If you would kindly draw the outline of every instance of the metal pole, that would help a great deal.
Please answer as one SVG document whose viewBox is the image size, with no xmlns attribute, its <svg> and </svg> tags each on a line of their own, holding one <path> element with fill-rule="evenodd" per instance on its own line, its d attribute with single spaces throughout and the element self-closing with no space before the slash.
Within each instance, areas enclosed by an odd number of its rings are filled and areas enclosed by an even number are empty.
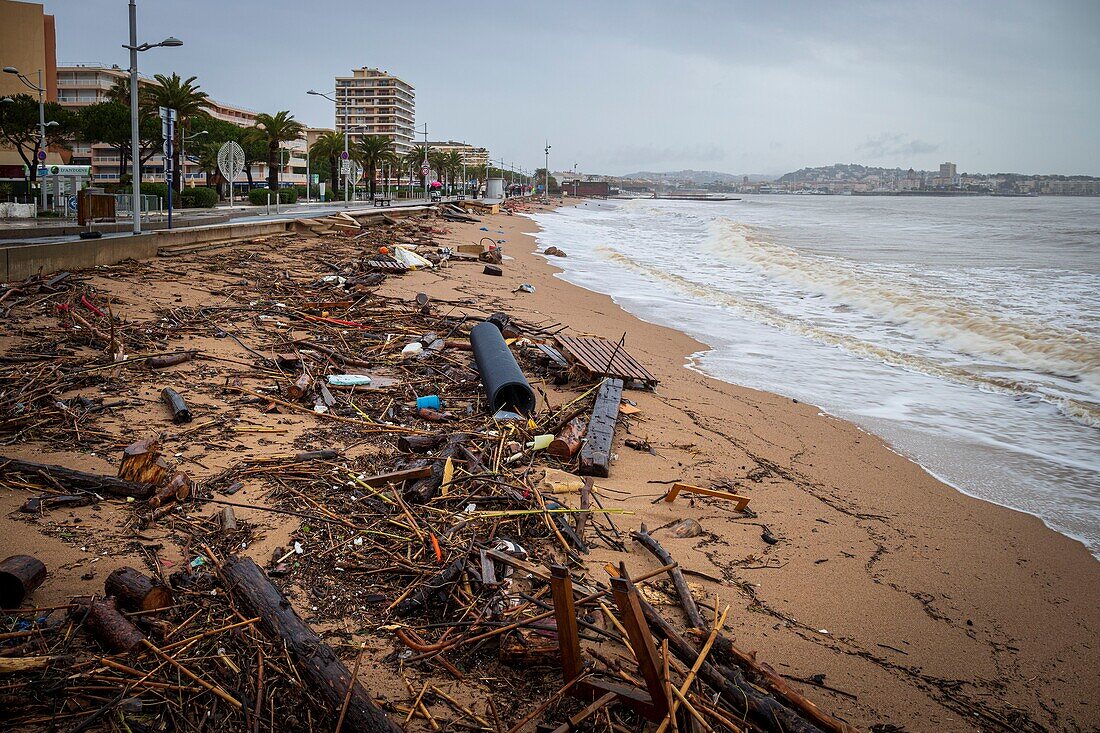
<svg viewBox="0 0 1100 733">
<path fill-rule="evenodd" d="M 306 160 L 306 202 L 310 203 L 310 193 L 311 179 L 308 134 L 307 132 L 306 141 L 306 152 L 305 156 Z"/>
<path fill-rule="evenodd" d="M 140 186 L 141 182 L 138 107 L 138 64 L 136 10 L 136 0 L 129 0 L 129 36 L 130 56 L 131 154 L 132 196 L 133 234 L 141 234 L 141 209 Z"/>
<path fill-rule="evenodd" d="M 173 198 L 174 187 L 172 179 L 173 171 L 172 165 L 173 159 L 174 137 L 174 119 L 173 110 L 169 110 L 167 123 L 168 131 L 167 143 L 165 153 L 165 162 L 164 169 L 166 173 L 167 183 L 167 229 L 172 230 Z"/>
<path fill-rule="evenodd" d="M 549 203 L 549 176 L 548 155 L 551 147 L 547 140 L 544 150 L 545 156 L 545 180 L 544 201 Z"/>
<path fill-rule="evenodd" d="M 428 151 L 427 126 L 425 122 L 424 127 L 424 152 L 423 167 L 428 167 L 428 159 L 427 155 Z M 428 189 L 428 176 L 424 175 L 424 198 L 429 200 Z"/>
<path fill-rule="evenodd" d="M 44 90 L 42 78 L 42 70 L 38 69 L 38 76 L 39 108 L 40 116 L 39 124 L 40 140 L 40 148 L 43 152 L 47 150 L 44 113 Z M 44 182 L 40 181 L 40 189 L 41 209 L 46 209 L 46 192 Z M 36 167 L 40 162 L 35 161 Z"/>
<path fill-rule="evenodd" d="M 346 88 L 345 91 L 344 140 L 344 160 L 349 167 L 349 173 L 344 173 L 344 183 L 345 205 L 349 200 L 350 159 L 349 152 L 349 141 L 348 137 L 349 131 L 349 124 L 348 115 L 349 111 L 348 92 Z"/>
</svg>

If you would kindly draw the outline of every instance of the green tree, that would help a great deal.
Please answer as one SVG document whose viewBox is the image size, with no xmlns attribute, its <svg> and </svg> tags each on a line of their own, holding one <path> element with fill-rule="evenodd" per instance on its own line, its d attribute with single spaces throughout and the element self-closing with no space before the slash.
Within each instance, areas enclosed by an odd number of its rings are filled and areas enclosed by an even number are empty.
<svg viewBox="0 0 1100 733">
<path fill-rule="evenodd" d="M 447 153 L 447 157 L 446 166 L 449 172 L 451 189 L 453 191 L 456 182 L 464 167 L 462 154 L 456 150 L 452 150 Z"/>
<path fill-rule="evenodd" d="M 375 183 L 375 177 L 378 169 L 388 153 L 392 150 L 393 144 L 392 140 L 387 137 L 379 135 L 368 135 L 357 142 L 351 155 L 363 168 L 367 174 L 370 196 L 374 196 L 376 190 Z"/>
<path fill-rule="evenodd" d="M 255 128 L 260 132 L 261 138 L 267 144 L 268 188 L 276 191 L 278 187 L 280 160 L 280 148 L 282 143 L 299 139 L 303 136 L 305 129 L 304 125 L 294 119 L 292 114 L 286 110 L 282 110 L 273 115 L 262 113 L 256 116 Z"/>
<path fill-rule="evenodd" d="M 319 135 L 310 149 L 311 165 L 315 161 L 328 161 L 328 176 L 330 183 L 330 188 L 335 191 L 339 179 L 338 166 L 338 161 L 343 150 L 344 138 L 340 132 L 328 131 Z"/>
<path fill-rule="evenodd" d="M 209 105 L 208 95 L 195 82 L 198 77 L 192 76 L 183 80 L 178 74 L 174 73 L 169 76 L 157 73 L 154 77 L 156 84 L 149 84 L 139 89 L 145 113 L 154 118 L 159 117 L 159 108 L 164 107 L 176 110 L 177 118 L 174 133 L 172 161 L 172 185 L 175 190 L 180 190 L 180 141 L 190 128 L 193 120 L 207 117 L 206 109 Z"/>
<path fill-rule="evenodd" d="M 39 124 L 39 104 L 37 99 L 28 94 L 17 94 L 10 97 L 11 102 L 0 102 L 0 139 L 16 150 L 26 166 L 28 183 L 33 186 L 37 178 L 37 157 L 42 145 Z M 44 107 L 46 121 L 58 123 L 46 127 L 46 146 L 68 148 L 68 143 L 78 126 L 74 114 L 54 102 L 47 102 Z"/>
<path fill-rule="evenodd" d="M 216 186 L 220 179 L 224 181 L 217 166 L 217 157 L 221 147 L 227 142 L 237 140 L 243 128 L 228 122 L 211 117 L 206 117 L 195 121 L 191 137 L 204 133 L 201 137 L 195 137 L 193 142 L 189 142 L 187 149 L 188 159 L 197 163 L 204 174 L 207 186 Z"/>
<path fill-rule="evenodd" d="M 404 160 L 403 156 L 391 147 L 391 148 L 385 155 L 382 162 L 384 163 L 386 170 L 386 177 L 396 179 L 400 184 L 400 174 L 404 169 Z"/>
<path fill-rule="evenodd" d="M 420 185 L 423 190 L 426 183 L 426 176 L 420 173 L 423 161 L 427 158 L 430 167 L 431 163 L 433 150 L 430 146 L 420 145 L 414 145 L 410 151 L 406 154 L 406 158 L 411 165 L 411 169 L 415 170 L 420 179 Z"/>
<path fill-rule="evenodd" d="M 127 170 L 131 149 L 131 124 L 129 107 L 116 101 L 108 101 L 81 108 L 78 113 L 78 129 L 76 135 L 79 140 L 90 145 L 100 143 L 108 145 L 119 154 L 118 174 L 121 181 Z"/>
</svg>

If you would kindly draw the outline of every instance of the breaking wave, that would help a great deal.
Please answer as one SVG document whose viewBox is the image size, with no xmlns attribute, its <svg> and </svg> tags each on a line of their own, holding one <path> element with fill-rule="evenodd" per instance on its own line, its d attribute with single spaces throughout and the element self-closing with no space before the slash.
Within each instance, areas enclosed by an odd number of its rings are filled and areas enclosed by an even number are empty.
<svg viewBox="0 0 1100 733">
<path fill-rule="evenodd" d="M 711 236 L 702 244 L 712 253 L 738 266 L 754 268 L 769 279 L 778 280 L 812 295 L 818 295 L 905 328 L 924 341 L 936 341 L 960 354 L 999 361 L 1014 367 L 1085 381 L 1100 393 L 1100 338 L 1071 328 L 1060 327 L 1015 313 L 1010 316 L 991 311 L 988 305 L 968 302 L 898 271 L 870 270 L 834 257 L 804 254 L 766 239 L 758 230 L 723 217 L 710 222 Z"/>
<path fill-rule="evenodd" d="M 694 280 L 605 247 L 597 247 L 600 254 L 619 265 L 649 277 L 667 282 L 689 295 L 733 310 L 745 317 L 845 351 L 854 355 L 988 391 L 1039 400 L 1054 405 L 1062 414 L 1086 426 L 1100 427 L 1100 406 L 1048 392 L 1041 384 L 981 373 L 834 331 L 787 314 L 775 306 L 714 288 L 711 284 Z M 992 317 L 969 318 L 961 316 L 959 306 L 920 304 L 913 293 L 897 297 L 892 290 L 864 280 L 854 273 L 841 273 L 839 263 L 819 268 L 819 273 L 808 273 L 817 265 L 808 258 L 784 247 L 769 243 L 755 248 L 760 252 L 744 260 L 761 262 L 779 277 L 819 283 L 820 293 L 829 296 L 834 292 L 847 295 L 846 305 L 868 309 L 876 314 L 921 321 L 920 327 L 955 342 L 982 346 L 1021 358 L 1028 353 L 1037 354 L 1025 365 L 1034 370 L 1039 363 L 1052 364 L 1049 353 L 1057 353 L 1060 367 L 1091 363 L 1095 369 L 1097 355 L 1081 359 L 1083 349 L 1066 348 L 1056 343 L 1048 343 L 1032 349 L 1010 337 L 1001 341 L 988 332 L 970 338 L 964 327 L 994 329 L 999 319 Z M 1053 342 L 1060 330 L 1045 327 L 1040 338 Z M 831 283 L 826 274 L 830 269 L 834 275 Z M 755 245 L 736 245 L 747 250 Z M 948 321 L 936 323 L 937 318 Z M 1012 326 L 1018 332 L 1018 323 Z"/>
</svg>

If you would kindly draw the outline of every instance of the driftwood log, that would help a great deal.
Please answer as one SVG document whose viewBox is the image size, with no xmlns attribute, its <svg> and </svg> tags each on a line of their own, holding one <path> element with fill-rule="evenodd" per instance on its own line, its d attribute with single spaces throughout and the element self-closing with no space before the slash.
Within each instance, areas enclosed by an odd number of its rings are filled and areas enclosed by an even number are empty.
<svg viewBox="0 0 1100 733">
<path fill-rule="evenodd" d="M 708 661 L 701 665 L 698 676 L 715 691 L 719 693 L 733 709 L 744 713 L 762 729 L 787 733 L 820 733 L 821 729 L 803 718 L 777 698 L 760 692 L 747 681 L 739 668 L 715 664 Z M 639 602 L 652 631 L 668 640 L 669 650 L 686 665 L 691 666 L 696 662 L 700 649 L 686 640 L 643 598 L 639 597 Z"/>
<path fill-rule="evenodd" d="M 580 474 L 608 477 L 613 439 L 623 387 L 623 380 L 608 378 L 603 381 L 598 391 L 587 432 L 588 438 L 581 450 L 579 470 Z"/>
<path fill-rule="evenodd" d="M 182 472 L 176 472 L 166 484 L 157 488 L 148 502 L 149 507 L 156 508 L 175 500 L 180 502 L 190 496 L 191 486 L 191 481 L 188 475 Z"/>
<path fill-rule="evenodd" d="M 191 351 L 181 351 L 149 358 L 146 362 L 150 368 L 157 369 L 165 368 L 191 361 L 198 352 L 191 349 Z"/>
<path fill-rule="evenodd" d="M 81 489 L 107 495 L 146 499 L 153 493 L 153 485 L 70 469 L 60 466 L 43 464 L 0 456 L 0 477 L 13 473 L 39 474 L 52 479 L 54 483 L 68 489 Z"/>
<path fill-rule="evenodd" d="M 633 532 L 631 536 L 647 550 L 656 557 L 663 566 L 675 566 L 669 573 L 683 609 L 688 619 L 690 627 L 696 629 L 703 629 L 705 624 L 700 613 L 681 570 L 671 556 L 648 531 L 646 526 L 643 522 L 639 531 Z"/>
<path fill-rule="evenodd" d="M 120 607 L 133 611 L 147 611 L 165 608 L 172 605 L 172 594 L 169 588 L 154 581 L 133 567 L 125 566 L 112 572 L 105 581 L 105 591 L 107 595 L 116 597 Z"/>
<path fill-rule="evenodd" d="M 444 444 L 447 438 L 447 434 L 438 434 L 434 435 L 402 435 L 398 440 L 398 447 L 402 452 L 423 453 L 434 449 Z"/>
<path fill-rule="evenodd" d="M 140 645 L 144 638 L 142 634 L 132 622 L 119 612 L 114 597 L 77 600 L 74 614 L 78 619 L 83 615 L 84 625 L 91 635 L 104 647 L 116 652 L 129 651 Z"/>
<path fill-rule="evenodd" d="M 399 733 L 400 729 L 372 700 L 369 693 L 357 680 L 353 680 L 349 670 L 333 651 L 296 613 L 288 600 L 273 586 L 260 568 L 249 558 L 233 557 L 224 563 L 222 571 L 230 591 L 242 610 L 250 616 L 260 616 L 262 629 L 283 642 L 310 688 L 324 699 L 334 719 L 345 709 L 343 731 L 359 733 Z"/>
<path fill-rule="evenodd" d="M 469 440 L 469 436 L 464 433 L 455 433 L 447 437 L 442 447 L 431 466 L 431 475 L 415 481 L 408 485 L 403 494 L 405 500 L 417 503 L 424 503 L 435 497 L 439 492 L 447 459 L 452 458 L 460 446 Z"/>
<path fill-rule="evenodd" d="M 118 472 L 118 477 L 125 480 L 158 486 L 166 481 L 168 477 L 169 468 L 160 456 L 160 442 L 154 438 L 147 438 L 136 441 L 124 449 Z"/>
<path fill-rule="evenodd" d="M 580 448 L 587 426 L 587 421 L 577 416 L 569 421 L 547 448 L 547 452 L 552 456 L 563 461 L 569 461 Z"/>
<path fill-rule="evenodd" d="M 162 389 L 161 396 L 162 401 L 168 406 L 172 413 L 172 419 L 175 424 L 182 424 L 192 422 L 192 415 L 183 397 L 172 388 L 166 387 Z"/>
<path fill-rule="evenodd" d="M 44 582 L 47 572 L 45 565 L 35 557 L 28 555 L 13 555 L 0 562 L 0 608 L 16 608 L 21 605 L 25 597 Z"/>
</svg>

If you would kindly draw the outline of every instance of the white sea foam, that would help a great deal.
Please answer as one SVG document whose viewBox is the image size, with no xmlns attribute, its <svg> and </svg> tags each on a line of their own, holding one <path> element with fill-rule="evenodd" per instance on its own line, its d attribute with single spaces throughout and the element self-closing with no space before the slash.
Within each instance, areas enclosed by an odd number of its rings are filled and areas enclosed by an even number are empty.
<svg viewBox="0 0 1100 733">
<path fill-rule="evenodd" d="M 543 228 L 538 242 L 567 249 L 569 258 L 555 261 L 570 281 L 608 294 L 644 319 L 675 326 L 714 347 L 691 360 L 694 367 L 715 377 L 808 400 L 887 438 L 896 448 L 970 494 L 1035 514 L 1100 553 L 1100 239 L 1100 200 L 908 200 L 847 197 L 758 197 L 729 204 L 647 201 L 599 203 L 536 216 Z"/>
</svg>

